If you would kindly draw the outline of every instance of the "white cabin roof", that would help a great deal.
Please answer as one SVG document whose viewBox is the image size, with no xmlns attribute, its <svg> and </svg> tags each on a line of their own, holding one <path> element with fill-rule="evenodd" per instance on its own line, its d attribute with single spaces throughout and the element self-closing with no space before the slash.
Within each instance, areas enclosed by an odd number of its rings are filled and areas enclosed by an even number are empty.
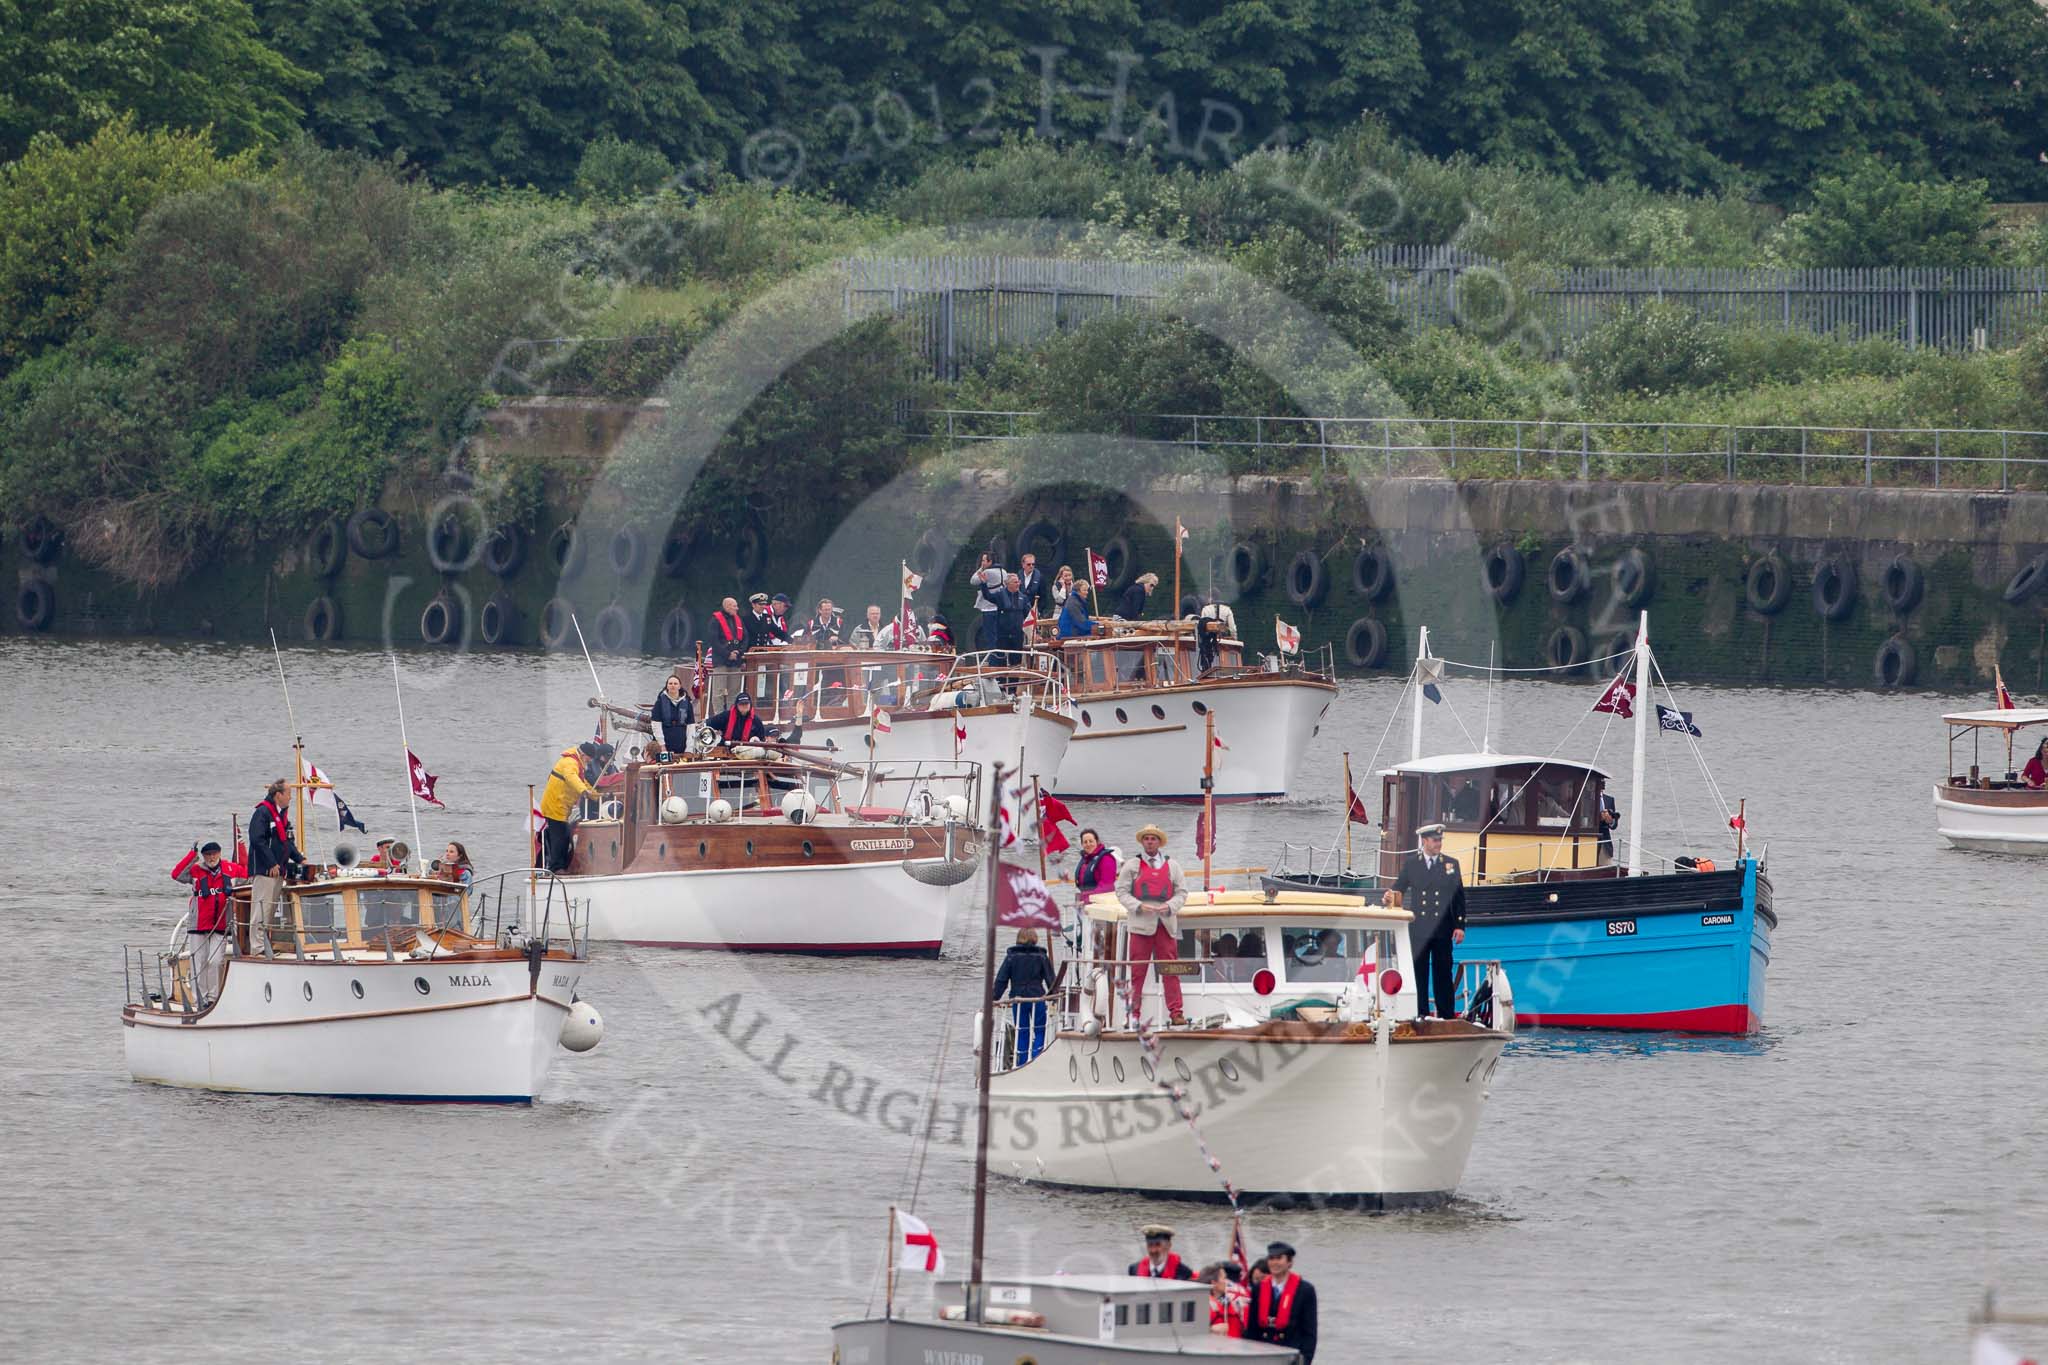
<svg viewBox="0 0 2048 1365">
<path fill-rule="evenodd" d="M 1278 892 L 1271 898 L 1257 890 L 1191 891 L 1179 915 L 1182 920 L 1248 922 L 1362 919 L 1405 924 L 1414 918 L 1409 910 L 1367 902 L 1361 895 L 1328 892 Z M 1120 922 L 1127 914 L 1115 894 L 1105 893 L 1090 897 L 1086 909 L 1089 918 L 1108 923 Z"/>
<path fill-rule="evenodd" d="M 2030 708 L 1992 709 L 1946 714 L 1943 718 L 1948 725 L 2012 729 L 2035 724 L 2048 723 L 2048 708 Z"/>
<path fill-rule="evenodd" d="M 1546 765 L 1592 772 L 1605 779 L 1611 774 L 1596 765 L 1552 757 L 1490 753 L 1466 753 L 1429 756 L 1412 762 L 1397 764 L 1381 770 L 1382 775 L 1407 774 L 1438 775 L 1521 765 Z"/>
</svg>

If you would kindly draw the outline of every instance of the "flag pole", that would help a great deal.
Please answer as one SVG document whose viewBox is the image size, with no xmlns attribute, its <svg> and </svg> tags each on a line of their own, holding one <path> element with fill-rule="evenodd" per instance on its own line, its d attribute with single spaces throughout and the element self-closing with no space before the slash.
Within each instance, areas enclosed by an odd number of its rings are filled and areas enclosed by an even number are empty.
<svg viewBox="0 0 2048 1365">
<path fill-rule="evenodd" d="M 571 621 L 579 640 L 579 644 L 601 702 L 608 701 L 582 632 L 576 614 L 571 612 Z M 608 740 L 608 717 L 606 711 L 600 707 L 598 717 L 598 733 L 601 739 Z"/>
<path fill-rule="evenodd" d="M 1182 599 L 1182 549 L 1185 533 L 1179 516 L 1177 515 L 1174 534 L 1174 591 L 1172 615 L 1176 620 L 1181 614 L 1180 606 Z"/>
<path fill-rule="evenodd" d="M 529 799 L 526 821 L 529 834 L 528 844 L 529 860 L 529 894 L 530 900 L 537 895 L 537 874 L 535 870 L 540 860 L 534 857 L 534 849 L 539 837 L 539 830 L 535 823 L 535 812 L 537 808 L 534 784 L 528 783 Z"/>
<path fill-rule="evenodd" d="M 1353 792 L 1348 750 L 1343 752 L 1344 799 L 1344 831 L 1345 837 L 1344 860 L 1344 869 L 1347 875 L 1352 868 L 1352 812 Z"/>
<path fill-rule="evenodd" d="M 418 818 L 417 803 L 412 775 L 412 757 L 404 719 L 398 662 L 395 653 L 391 655 L 394 683 L 394 690 L 401 729 L 401 739 L 404 752 L 404 767 L 410 812 L 415 831 L 414 855 L 424 859 L 425 851 Z"/>
<path fill-rule="evenodd" d="M 292 784 L 292 821 L 300 839 L 305 839 L 306 831 L 304 811 L 305 771 L 302 735 L 298 728 L 275 630 L 271 628 L 270 633 L 274 659 L 278 670 L 289 722 L 293 733 L 294 771 Z"/>
<path fill-rule="evenodd" d="M 1216 841 L 1213 788 L 1214 751 L 1216 746 L 1214 713 L 1212 708 L 1205 715 L 1205 760 L 1202 784 L 1203 792 L 1204 822 L 1206 829 L 1206 837 L 1202 851 L 1204 886 L 1205 891 L 1211 889 L 1211 863 Z"/>
<path fill-rule="evenodd" d="M 966 1320 L 978 1323 L 985 1320 L 983 1273 L 984 1262 L 993 1031 L 994 989 L 1000 866 L 1000 812 L 1003 789 L 1003 765 L 998 761 L 991 765 L 991 793 L 986 842 L 988 866 L 984 964 L 977 1057 L 977 1091 L 978 1117 L 971 1272 L 964 1305 Z"/>
<path fill-rule="evenodd" d="M 1418 651 L 1412 688 L 1413 696 L 1413 708 L 1411 738 L 1411 763 L 1420 761 L 1422 754 L 1422 711 L 1425 661 L 1429 657 L 1428 628 L 1424 626 L 1419 629 Z"/>
<path fill-rule="evenodd" d="M 897 1207 L 892 1203 L 889 1208 L 885 1250 L 885 1318 L 893 1317 L 893 1297 L 897 1252 Z"/>
<path fill-rule="evenodd" d="M 1646 714 L 1652 702 L 1650 684 L 1650 649 L 1648 641 L 1648 612 L 1644 609 L 1639 615 L 1639 628 L 1634 650 L 1634 664 L 1636 693 L 1634 713 L 1634 737 L 1629 840 L 1628 851 L 1630 876 L 1646 875 L 1640 863 L 1642 820 L 1646 779 Z"/>
</svg>

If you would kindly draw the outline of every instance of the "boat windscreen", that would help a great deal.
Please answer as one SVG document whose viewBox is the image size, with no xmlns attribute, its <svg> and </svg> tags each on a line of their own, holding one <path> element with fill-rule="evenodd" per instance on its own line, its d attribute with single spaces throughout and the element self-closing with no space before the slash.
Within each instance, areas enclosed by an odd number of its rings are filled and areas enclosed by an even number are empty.
<svg viewBox="0 0 2048 1365">
<path fill-rule="evenodd" d="M 413 887 L 364 887 L 358 893 L 359 920 L 361 931 L 366 935 L 385 929 L 420 925 L 419 890 Z"/>
<path fill-rule="evenodd" d="M 1354 979 L 1368 955 L 1384 966 L 1393 965 L 1394 955 L 1392 935 L 1389 931 L 1357 928 L 1335 928 L 1324 926 L 1300 926 L 1281 929 L 1286 981 L 1291 984 L 1317 983 L 1344 984 Z"/>
</svg>

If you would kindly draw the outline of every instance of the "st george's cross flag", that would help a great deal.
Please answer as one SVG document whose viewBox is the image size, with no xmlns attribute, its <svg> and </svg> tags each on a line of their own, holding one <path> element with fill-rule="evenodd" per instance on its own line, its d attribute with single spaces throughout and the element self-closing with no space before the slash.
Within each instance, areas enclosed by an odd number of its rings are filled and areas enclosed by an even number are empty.
<svg viewBox="0 0 2048 1365">
<path fill-rule="evenodd" d="M 1994 668 L 1995 682 L 1994 707 L 2001 710 L 2016 709 L 2014 699 L 2004 683 L 2002 677 L 2002 671 L 1995 663 Z"/>
<path fill-rule="evenodd" d="M 407 758 L 412 794 L 416 798 L 445 809 L 445 805 L 435 794 L 435 788 L 438 778 L 427 770 L 418 756 L 408 749 Z"/>
<path fill-rule="evenodd" d="M 872 722 L 872 728 L 876 733 L 886 735 L 892 733 L 892 719 L 887 710 L 878 709 L 873 713 Z"/>
<path fill-rule="evenodd" d="M 1301 639 L 1300 629 L 1290 625 L 1276 616 L 1275 620 L 1276 642 L 1280 651 L 1285 654 L 1299 654 Z"/>
<path fill-rule="evenodd" d="M 1592 708 L 1594 712 L 1612 713 L 1624 719 L 1632 719 L 1634 714 L 1635 686 L 1623 672 L 1612 681 Z"/>
<path fill-rule="evenodd" d="M 1702 732 L 1693 721 L 1692 713 L 1679 711 L 1658 703 L 1656 709 L 1660 729 L 1700 737 Z"/>
<path fill-rule="evenodd" d="M 895 1212 L 898 1246 L 897 1269 L 943 1275 L 946 1264 L 935 1235 L 927 1224 L 913 1215 L 899 1210 Z"/>
</svg>

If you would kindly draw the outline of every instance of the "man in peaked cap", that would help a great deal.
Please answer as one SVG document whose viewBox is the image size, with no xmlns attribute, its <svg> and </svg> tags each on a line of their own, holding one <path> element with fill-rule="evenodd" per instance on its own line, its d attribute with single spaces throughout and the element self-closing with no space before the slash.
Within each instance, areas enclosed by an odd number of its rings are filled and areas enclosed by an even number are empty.
<svg viewBox="0 0 2048 1365">
<path fill-rule="evenodd" d="M 1299 1350 L 1304 1365 L 1313 1365 L 1317 1342 L 1317 1301 L 1314 1286 L 1293 1271 L 1295 1249 L 1286 1242 L 1270 1243 L 1266 1259 L 1270 1274 L 1259 1286 L 1253 1302 L 1249 1337 Z"/>
<path fill-rule="evenodd" d="M 1458 860 L 1443 853 L 1444 825 L 1430 824 L 1417 828 L 1418 850 L 1406 856 L 1391 890 L 1400 894 L 1399 903 L 1412 912 L 1411 942 L 1415 952 L 1419 1018 L 1431 1015 L 1448 1018 L 1455 1012 L 1453 950 L 1465 935 L 1465 892 Z"/>
<path fill-rule="evenodd" d="M 770 598 L 766 593 L 756 592 L 749 597 L 750 615 L 747 626 L 749 648 L 767 645 L 779 645 L 788 643 L 787 632 L 782 621 L 773 611 Z"/>
<path fill-rule="evenodd" d="M 1170 1248 L 1175 1231 L 1167 1225 L 1151 1224 L 1141 1229 L 1145 1244 L 1145 1257 L 1129 1266 L 1126 1273 L 1132 1277 L 1184 1280 L 1193 1280 L 1195 1275 Z"/>
</svg>

